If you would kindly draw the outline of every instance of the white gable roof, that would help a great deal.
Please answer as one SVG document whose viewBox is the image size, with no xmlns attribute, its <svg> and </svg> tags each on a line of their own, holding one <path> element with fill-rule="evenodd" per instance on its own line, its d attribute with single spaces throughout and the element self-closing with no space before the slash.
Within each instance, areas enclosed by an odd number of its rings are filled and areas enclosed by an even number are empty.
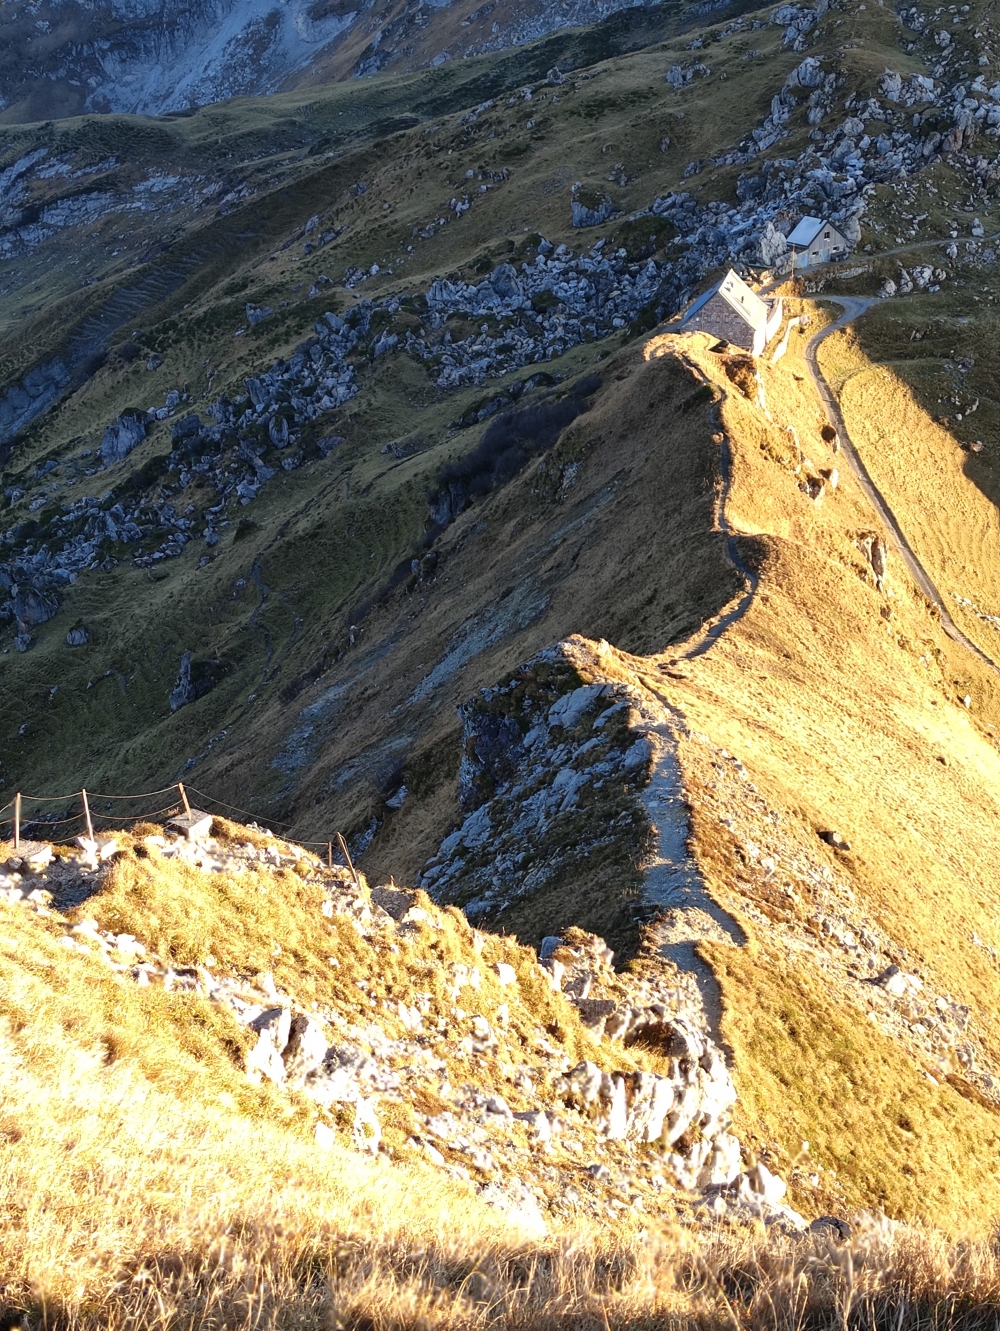
<svg viewBox="0 0 1000 1331">
<path fill-rule="evenodd" d="M 808 246 L 813 240 L 824 225 L 824 219 L 804 215 L 787 238 L 788 244 L 794 246 Z"/>
<path fill-rule="evenodd" d="M 687 322 L 716 294 L 720 295 L 732 309 L 742 316 L 747 324 L 754 329 L 766 326 L 768 311 L 768 304 L 752 291 L 733 270 L 729 270 L 725 277 L 699 297 L 685 314 L 682 324 Z"/>
<path fill-rule="evenodd" d="M 719 285 L 718 292 L 736 312 L 742 315 L 749 326 L 755 329 L 765 326 L 767 320 L 768 306 L 764 300 L 751 290 L 733 270 L 729 270 L 726 276 Z"/>
</svg>

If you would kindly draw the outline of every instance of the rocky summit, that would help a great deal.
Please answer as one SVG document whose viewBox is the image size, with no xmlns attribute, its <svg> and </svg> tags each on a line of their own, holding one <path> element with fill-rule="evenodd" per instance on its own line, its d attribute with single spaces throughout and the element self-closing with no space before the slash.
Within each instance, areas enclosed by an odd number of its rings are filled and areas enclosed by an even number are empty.
<svg viewBox="0 0 1000 1331">
<path fill-rule="evenodd" d="M 979 1328 L 995 1321 L 1000 979 L 1000 363 L 1000 56 L 990 7 L 826 0 L 790 4 L 372 0 L 202 5 L 6 0 L 0 13 L 0 1328 L 574 1330 Z"/>
</svg>

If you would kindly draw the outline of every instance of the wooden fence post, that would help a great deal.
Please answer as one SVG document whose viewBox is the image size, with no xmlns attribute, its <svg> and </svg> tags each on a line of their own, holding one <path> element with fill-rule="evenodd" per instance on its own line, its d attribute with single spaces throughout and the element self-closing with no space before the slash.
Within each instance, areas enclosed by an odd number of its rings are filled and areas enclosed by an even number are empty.
<svg viewBox="0 0 1000 1331">
<path fill-rule="evenodd" d="M 339 831 L 336 835 L 339 847 L 345 859 L 346 864 L 352 876 L 356 887 L 360 887 L 360 879 L 357 871 L 351 859 L 346 840 Z"/>
<path fill-rule="evenodd" d="M 327 842 L 328 854 L 328 868 L 332 868 L 332 842 Z"/>
<path fill-rule="evenodd" d="M 190 816 L 191 812 L 190 804 L 183 784 L 179 782 L 177 787 L 183 804 L 186 815 Z"/>
<path fill-rule="evenodd" d="M 14 808 L 14 847 L 16 851 L 20 846 L 21 795 L 20 792 L 15 793 Z"/>
<path fill-rule="evenodd" d="M 88 838 L 92 841 L 94 840 L 93 828 L 86 791 L 82 789 L 81 794 Z"/>
</svg>

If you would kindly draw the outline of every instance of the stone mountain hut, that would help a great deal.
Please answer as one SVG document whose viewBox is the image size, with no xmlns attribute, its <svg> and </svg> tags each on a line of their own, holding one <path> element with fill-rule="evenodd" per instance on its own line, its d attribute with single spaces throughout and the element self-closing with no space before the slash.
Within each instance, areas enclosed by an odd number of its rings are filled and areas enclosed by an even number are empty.
<svg viewBox="0 0 1000 1331">
<path fill-rule="evenodd" d="M 850 251 L 851 245 L 839 230 L 827 220 L 805 215 L 787 237 L 788 246 L 792 253 L 794 266 L 801 268 L 843 257 Z"/>
<path fill-rule="evenodd" d="M 731 269 L 722 280 L 700 296 L 684 315 L 680 327 L 685 332 L 706 332 L 733 345 L 747 349 L 758 357 L 779 328 L 782 317 L 782 299 L 766 300 L 757 294 Z"/>
</svg>

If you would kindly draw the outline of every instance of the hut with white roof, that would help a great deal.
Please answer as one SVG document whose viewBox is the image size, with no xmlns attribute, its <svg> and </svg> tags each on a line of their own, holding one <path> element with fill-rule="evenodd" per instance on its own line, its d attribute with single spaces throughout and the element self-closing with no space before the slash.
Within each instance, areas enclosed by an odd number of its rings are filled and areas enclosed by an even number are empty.
<svg viewBox="0 0 1000 1331">
<path fill-rule="evenodd" d="M 782 318 L 782 302 L 780 298 L 768 300 L 755 293 L 732 269 L 725 277 L 696 299 L 682 318 L 680 329 L 685 332 L 699 331 L 708 333 L 735 346 L 744 348 L 756 356 L 761 355 L 767 343 L 777 332 Z"/>
<path fill-rule="evenodd" d="M 793 256 L 794 268 L 803 268 L 841 258 L 850 251 L 851 246 L 842 233 L 828 220 L 804 215 L 788 236 L 787 242 Z"/>
</svg>

